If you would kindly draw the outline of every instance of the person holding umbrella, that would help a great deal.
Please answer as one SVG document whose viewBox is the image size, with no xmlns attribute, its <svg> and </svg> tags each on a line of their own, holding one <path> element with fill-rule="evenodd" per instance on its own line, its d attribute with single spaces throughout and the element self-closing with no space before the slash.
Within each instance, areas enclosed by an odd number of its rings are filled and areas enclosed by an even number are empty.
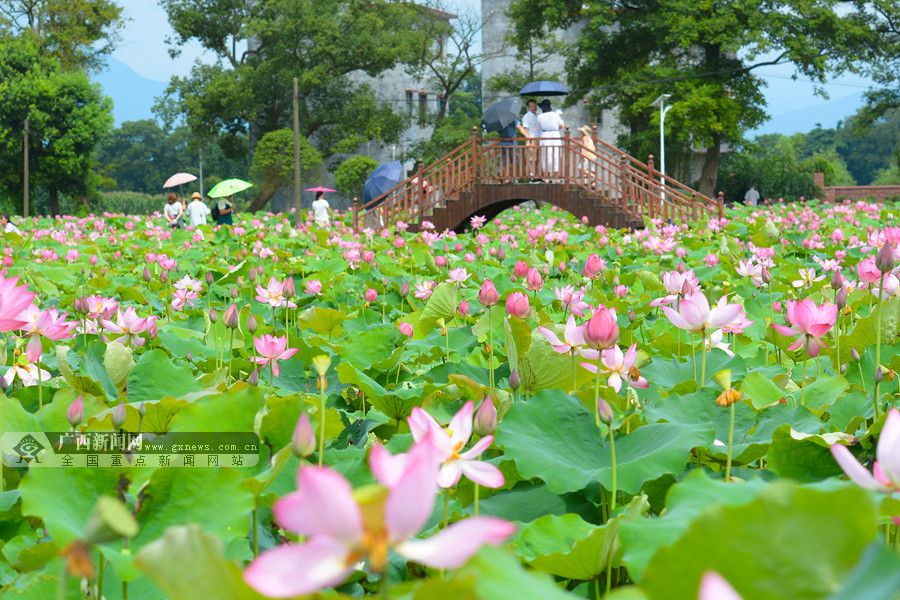
<svg viewBox="0 0 900 600">
<path fill-rule="evenodd" d="M 560 131 L 565 125 L 561 115 L 553 111 L 550 100 L 545 98 L 539 105 L 543 113 L 538 118 L 538 122 L 541 128 L 542 164 L 543 172 L 549 176 L 554 182 L 558 181 L 560 166 Z"/>
<path fill-rule="evenodd" d="M 314 219 L 319 226 L 322 227 L 326 226 L 329 222 L 332 215 L 332 211 L 327 200 L 325 200 L 323 191 L 317 191 L 315 199 L 312 203 L 312 207 Z"/>
<path fill-rule="evenodd" d="M 232 214 L 234 209 L 233 195 L 218 198 L 217 203 L 218 214 L 217 219 L 217 223 L 220 225 L 233 225 L 233 218 Z"/>
<path fill-rule="evenodd" d="M 212 215 L 216 220 L 219 225 L 233 225 L 233 218 L 232 214 L 234 208 L 233 195 L 238 192 L 245 190 L 253 186 L 251 183 L 238 179 L 228 179 L 217 183 L 209 193 L 210 197 L 218 200 L 212 211 Z"/>
</svg>

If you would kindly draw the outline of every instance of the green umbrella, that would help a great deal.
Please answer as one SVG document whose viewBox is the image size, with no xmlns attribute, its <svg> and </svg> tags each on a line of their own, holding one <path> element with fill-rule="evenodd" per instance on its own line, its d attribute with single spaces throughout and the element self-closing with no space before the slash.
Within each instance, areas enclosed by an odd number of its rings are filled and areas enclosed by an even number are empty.
<svg viewBox="0 0 900 600">
<path fill-rule="evenodd" d="M 253 186 L 253 184 L 239 179 L 228 179 L 220 182 L 212 188 L 208 194 L 209 197 L 214 198 L 226 197 L 242 191 Z"/>
</svg>

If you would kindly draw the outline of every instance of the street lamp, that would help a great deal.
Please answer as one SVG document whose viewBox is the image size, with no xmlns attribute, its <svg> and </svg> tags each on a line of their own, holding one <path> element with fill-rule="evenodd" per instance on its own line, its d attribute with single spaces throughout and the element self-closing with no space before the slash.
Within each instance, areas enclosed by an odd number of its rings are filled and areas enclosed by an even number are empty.
<svg viewBox="0 0 900 600">
<path fill-rule="evenodd" d="M 665 164 L 664 125 L 666 113 L 673 107 L 671 105 L 666 107 L 665 103 L 671 96 L 671 94 L 661 94 L 650 106 L 660 109 L 660 162 L 661 180 L 661 199 L 665 200 Z"/>
</svg>

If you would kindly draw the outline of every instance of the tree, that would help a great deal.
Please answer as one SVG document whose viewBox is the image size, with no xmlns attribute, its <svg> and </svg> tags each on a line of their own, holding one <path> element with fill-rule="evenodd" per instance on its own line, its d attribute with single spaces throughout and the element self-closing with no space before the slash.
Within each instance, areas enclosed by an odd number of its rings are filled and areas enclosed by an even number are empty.
<svg viewBox="0 0 900 600">
<path fill-rule="evenodd" d="M 340 165 L 334 172 L 334 180 L 336 188 L 341 192 L 351 197 L 362 198 L 365 181 L 378 166 L 378 162 L 370 156 L 358 155 L 349 158 Z"/>
<path fill-rule="evenodd" d="M 0 34 L 4 36 L 19 36 L 27 33 L 32 37 L 41 54 L 58 60 L 65 71 L 80 69 L 92 70 L 102 66 L 104 57 L 110 54 L 119 38 L 119 31 L 123 27 L 122 8 L 112 0 L 0 0 Z"/>
<path fill-rule="evenodd" d="M 415 160 L 421 158 L 426 165 L 433 163 L 467 141 L 471 140 L 473 127 L 480 127 L 483 112 L 481 101 L 481 77 L 479 71 L 473 71 L 450 99 L 451 114 L 435 124 L 433 132 L 429 139 L 412 144 L 404 153 L 403 160 Z"/>
<path fill-rule="evenodd" d="M 273 195 L 284 186 L 289 186 L 293 183 L 294 167 L 294 135 L 291 129 L 282 129 L 266 133 L 260 141 L 253 156 L 251 174 L 263 179 L 260 193 L 251 203 L 247 210 L 253 212 L 263 209 Z M 322 164 L 322 157 L 318 150 L 310 145 L 306 138 L 300 136 L 300 160 L 301 170 L 307 172 L 311 169 Z"/>
<path fill-rule="evenodd" d="M 839 0 L 823 0 L 813 3 L 796 0 L 784 0 L 762 4 L 753 2 L 696 2 L 692 0 L 636 0 L 626 4 L 613 0 L 514 0 L 509 8 L 517 40 L 546 37 L 552 30 L 582 24 L 577 40 L 567 50 L 567 78 L 574 87 L 591 93 L 591 100 L 604 108 L 614 108 L 630 132 L 624 141 L 630 151 L 646 154 L 659 127 L 658 112 L 649 106 L 661 93 L 670 93 L 672 110 L 666 121 L 667 159 L 676 147 L 686 154 L 699 147 L 705 149 L 699 191 L 709 196 L 714 193 L 723 144 L 739 145 L 745 131 L 765 121 L 765 102 L 760 90 L 763 82 L 751 73 L 755 67 L 791 61 L 799 74 L 821 83 L 828 74 L 857 68 L 876 51 L 876 33 L 863 17 L 868 5 L 859 4 L 838 13 Z M 578 93 L 570 101 L 585 97 Z"/>
<path fill-rule="evenodd" d="M 300 97 L 300 132 L 326 155 L 354 151 L 367 140 L 396 141 L 403 128 L 403 119 L 388 105 L 379 104 L 371 87 L 353 82 L 352 74 L 359 72 L 375 76 L 396 65 L 418 61 L 427 35 L 414 26 L 425 18 L 422 8 L 412 4 L 377 0 L 236 0 L 226 3 L 198 3 L 193 0 L 161 0 L 174 30 L 170 53 L 177 55 L 181 44 L 195 40 L 219 58 L 217 65 L 196 64 L 188 77 L 172 79 L 164 100 L 158 103 L 156 111 L 170 123 L 181 116 L 200 139 L 219 138 L 231 157 L 248 151 L 237 142 L 248 132 L 254 139 L 291 125 L 292 77 L 298 77 Z"/>
<path fill-rule="evenodd" d="M 763 199 L 796 201 L 802 198 L 813 198 L 820 192 L 812 179 L 812 171 L 806 169 L 798 162 L 791 139 L 781 135 L 776 143 L 765 149 L 755 145 L 750 145 L 725 156 L 721 169 L 719 187 L 725 194 L 727 200 L 734 201 L 742 200 L 746 191 L 754 184 Z"/>
<path fill-rule="evenodd" d="M 559 78 L 559 73 L 548 70 L 547 63 L 558 54 L 561 43 L 552 32 L 547 34 L 544 38 L 517 40 L 515 36 L 511 35 L 508 40 L 516 45 L 515 66 L 494 76 L 487 82 L 486 91 L 493 93 L 503 93 L 516 94 L 529 82 L 540 80 L 555 80 Z M 526 68 L 522 68 L 518 66 L 524 64 Z"/>
<path fill-rule="evenodd" d="M 8 39 L 0 47 L 0 156 L 5 164 L 16 165 L 20 167 L 0 174 L 3 184 L 18 190 L 22 188 L 22 133 L 24 121 L 28 118 L 31 179 L 35 186 L 43 186 L 49 191 L 51 212 L 59 215 L 59 193 L 86 198 L 94 192 L 98 179 L 91 169 L 93 148 L 110 130 L 113 122 L 111 99 L 102 95 L 99 85 L 92 84 L 82 72 L 63 72 L 56 60 L 42 55 L 40 48 L 26 36 Z"/>
</svg>

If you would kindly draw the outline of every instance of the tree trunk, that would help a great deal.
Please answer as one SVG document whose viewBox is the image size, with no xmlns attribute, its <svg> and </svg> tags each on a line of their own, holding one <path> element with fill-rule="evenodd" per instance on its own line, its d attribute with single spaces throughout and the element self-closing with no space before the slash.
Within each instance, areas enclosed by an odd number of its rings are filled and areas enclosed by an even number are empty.
<svg viewBox="0 0 900 600">
<path fill-rule="evenodd" d="M 716 191 L 717 175 L 721 157 L 721 139 L 716 135 L 711 145 L 706 150 L 702 171 L 699 192 L 709 198 L 714 198 Z"/>
<path fill-rule="evenodd" d="M 254 212 L 262 210 L 268 205 L 269 201 L 276 192 L 281 188 L 284 183 L 284 179 L 273 180 L 266 178 L 262 184 L 260 193 L 255 197 L 247 209 L 247 212 Z"/>
<path fill-rule="evenodd" d="M 57 187 L 49 187 L 49 194 L 50 212 L 52 216 L 60 215 L 58 191 Z"/>
</svg>

